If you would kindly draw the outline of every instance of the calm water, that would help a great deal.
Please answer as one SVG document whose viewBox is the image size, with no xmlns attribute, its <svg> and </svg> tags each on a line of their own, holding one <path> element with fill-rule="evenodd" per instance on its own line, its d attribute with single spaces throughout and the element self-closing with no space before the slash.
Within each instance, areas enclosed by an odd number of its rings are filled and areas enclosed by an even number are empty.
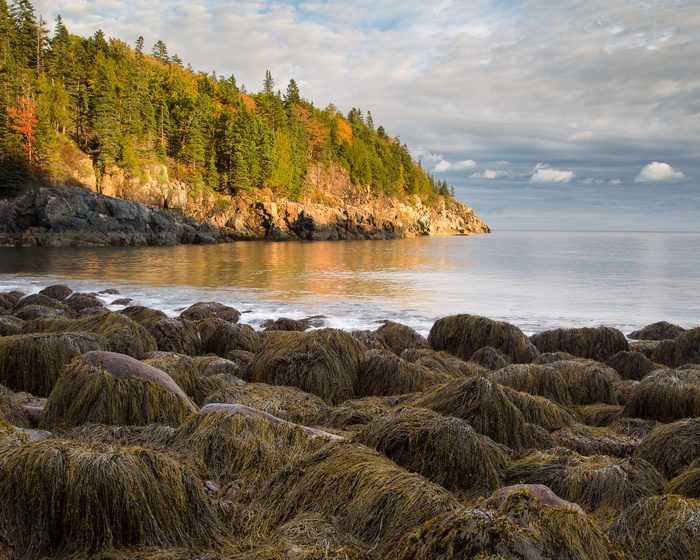
<svg viewBox="0 0 700 560">
<path fill-rule="evenodd" d="M 213 246 L 183 246 L 160 248 L 70 248 L 0 249 L 0 291 L 19 289 L 29 294 L 53 283 L 66 283 L 76 291 L 98 291 L 113 287 L 136 303 L 162 309 L 172 316 L 196 301 L 218 300 L 245 312 L 242 321 L 255 325 L 268 318 L 324 315 L 326 325 L 350 330 L 379 327 L 378 320 L 389 319 L 408 324 L 426 335 L 436 318 L 457 313 L 471 313 L 507 321 L 530 333 L 557 327 L 610 325 L 627 332 L 662 319 L 688 327 L 700 325 L 700 233 L 498 232 L 493 234 L 464 237 L 427 237 L 390 241 L 321 242 L 245 242 Z M 111 303 L 116 296 L 105 296 L 105 303 Z"/>
</svg>

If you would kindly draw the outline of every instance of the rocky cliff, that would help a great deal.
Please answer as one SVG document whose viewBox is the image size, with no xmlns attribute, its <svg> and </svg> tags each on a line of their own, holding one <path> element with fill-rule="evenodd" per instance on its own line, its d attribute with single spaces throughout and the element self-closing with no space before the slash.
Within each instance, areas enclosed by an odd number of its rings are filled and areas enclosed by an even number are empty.
<svg viewBox="0 0 700 560">
<path fill-rule="evenodd" d="M 122 170 L 115 169 L 97 182 L 87 160 L 80 168 L 80 176 L 74 176 L 84 187 L 51 187 L 28 192 L 0 206 L 0 246 L 103 245 L 169 245 L 181 243 L 209 243 L 253 239 L 291 240 L 382 239 L 422 235 L 447 235 L 485 233 L 491 231 L 469 207 L 453 200 L 439 199 L 428 207 L 416 197 L 404 199 L 374 196 L 367 190 L 352 185 L 342 168 L 312 170 L 307 180 L 305 201 L 293 202 L 270 191 L 256 191 L 231 197 L 201 190 L 197 191 L 176 180 L 170 180 L 165 165 L 153 165 L 136 177 L 126 177 Z"/>
</svg>

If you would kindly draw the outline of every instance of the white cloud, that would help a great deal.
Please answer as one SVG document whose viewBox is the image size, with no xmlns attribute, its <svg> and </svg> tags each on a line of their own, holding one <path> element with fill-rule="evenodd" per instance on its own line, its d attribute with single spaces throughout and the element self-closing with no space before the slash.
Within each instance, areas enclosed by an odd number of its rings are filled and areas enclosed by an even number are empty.
<svg viewBox="0 0 700 560">
<path fill-rule="evenodd" d="M 571 134 L 568 138 L 569 141 L 574 141 L 587 140 L 592 138 L 595 132 L 592 131 L 588 130 L 586 131 L 582 131 Z"/>
<path fill-rule="evenodd" d="M 459 161 L 455 163 L 451 163 L 443 159 L 433 169 L 434 172 L 441 172 L 471 169 L 475 167 L 476 163 L 471 159 Z"/>
<path fill-rule="evenodd" d="M 511 177 L 512 173 L 508 171 L 498 170 L 492 170 L 488 169 L 483 172 L 472 173 L 469 178 L 478 179 L 487 179 L 491 180 L 501 178 Z"/>
<path fill-rule="evenodd" d="M 575 177 L 575 173 L 572 171 L 564 171 L 556 169 L 552 169 L 549 165 L 538 163 L 533 170 L 529 183 L 568 183 Z"/>
<path fill-rule="evenodd" d="M 644 167 L 634 182 L 673 182 L 681 180 L 685 178 L 685 176 L 682 172 L 675 169 L 668 164 L 654 161 Z"/>
</svg>

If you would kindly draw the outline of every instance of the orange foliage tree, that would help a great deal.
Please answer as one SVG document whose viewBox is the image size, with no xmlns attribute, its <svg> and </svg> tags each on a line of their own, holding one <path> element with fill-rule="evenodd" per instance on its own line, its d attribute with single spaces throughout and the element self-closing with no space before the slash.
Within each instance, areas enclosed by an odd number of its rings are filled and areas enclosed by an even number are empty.
<svg viewBox="0 0 700 560">
<path fill-rule="evenodd" d="M 24 148 L 28 153 L 30 164 L 32 163 L 33 151 L 33 145 L 32 143 L 36 141 L 35 134 L 37 123 L 36 111 L 37 109 L 36 103 L 27 95 L 23 95 L 18 98 L 18 102 L 16 107 L 8 107 L 7 110 L 14 123 L 11 128 L 16 132 L 22 135 L 24 142 Z"/>
</svg>

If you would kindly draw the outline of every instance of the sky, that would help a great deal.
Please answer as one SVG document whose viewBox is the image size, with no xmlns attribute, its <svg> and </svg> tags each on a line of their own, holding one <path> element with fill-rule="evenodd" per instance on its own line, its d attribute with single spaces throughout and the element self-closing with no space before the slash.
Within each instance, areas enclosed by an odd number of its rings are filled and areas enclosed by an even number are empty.
<svg viewBox="0 0 700 560">
<path fill-rule="evenodd" d="M 372 115 L 373 123 L 399 139 L 435 178 L 454 186 L 457 199 L 473 208 L 493 230 L 573 230 L 700 231 L 700 1 L 696 0 L 334 0 L 328 1 L 226 0 L 34 0 L 35 11 L 53 26 L 59 13 L 70 33 L 88 37 L 98 29 L 133 46 L 141 35 L 147 52 L 158 39 L 195 70 L 231 76 L 253 93 L 261 90 L 266 69 L 283 94 L 291 77 L 297 82 L 302 96 L 321 109 L 332 103 L 345 113 L 354 107 Z"/>
</svg>

